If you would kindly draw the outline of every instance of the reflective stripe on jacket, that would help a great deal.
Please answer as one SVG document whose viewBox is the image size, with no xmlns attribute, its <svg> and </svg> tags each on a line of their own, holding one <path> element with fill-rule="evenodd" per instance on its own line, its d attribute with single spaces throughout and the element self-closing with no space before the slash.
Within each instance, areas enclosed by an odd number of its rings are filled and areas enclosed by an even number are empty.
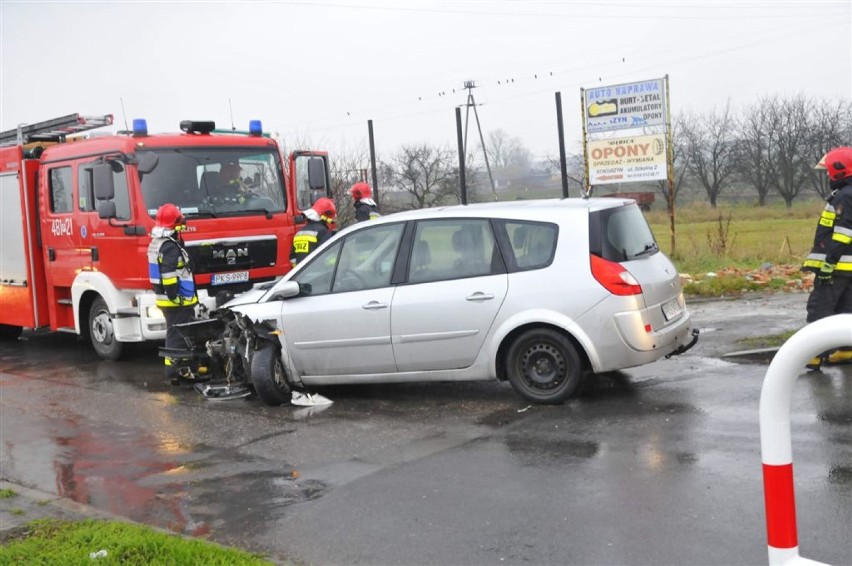
<svg viewBox="0 0 852 566">
<path fill-rule="evenodd" d="M 164 308 L 193 305 L 198 302 L 193 275 L 189 267 L 189 256 L 185 249 L 174 239 L 168 237 L 152 238 L 147 252 L 149 279 L 156 297 L 156 306 Z"/>
<path fill-rule="evenodd" d="M 320 245 L 330 238 L 332 233 L 323 222 L 311 220 L 300 230 L 294 236 L 290 254 L 291 265 L 295 266 L 316 249 Z"/>
<path fill-rule="evenodd" d="M 821 212 L 817 227 L 815 232 L 813 248 L 802 265 L 802 270 L 807 271 L 819 272 L 825 263 L 835 264 L 834 274 L 841 276 L 852 276 L 852 184 L 848 184 L 832 192 L 825 207 Z"/>
</svg>

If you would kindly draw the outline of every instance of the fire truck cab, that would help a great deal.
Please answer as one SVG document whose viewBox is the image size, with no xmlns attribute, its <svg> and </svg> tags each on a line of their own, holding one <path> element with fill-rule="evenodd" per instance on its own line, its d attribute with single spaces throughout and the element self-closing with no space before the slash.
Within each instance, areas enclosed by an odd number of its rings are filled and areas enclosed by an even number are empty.
<svg viewBox="0 0 852 566">
<path fill-rule="evenodd" d="M 73 140 L 82 131 L 112 124 L 112 116 L 86 117 L 75 114 L 0 133 L 0 338 L 16 338 L 24 328 L 47 328 L 89 337 L 96 352 L 104 359 L 119 359 L 126 343 L 165 339 L 165 320 L 155 305 L 148 278 L 146 253 L 157 208 L 168 202 L 178 205 L 187 219 L 188 230 L 182 236 L 191 259 L 201 304 L 213 307 L 217 293 L 239 293 L 260 282 L 273 280 L 290 270 L 289 252 L 300 214 L 319 197 L 329 195 L 328 157 L 325 152 L 297 151 L 285 157 L 276 142 L 263 134 L 260 123 L 253 120 L 247 134 L 216 133 L 214 122 L 185 121 L 180 123 L 181 133 L 149 134 L 144 120 L 135 120 L 133 131 Z"/>
</svg>

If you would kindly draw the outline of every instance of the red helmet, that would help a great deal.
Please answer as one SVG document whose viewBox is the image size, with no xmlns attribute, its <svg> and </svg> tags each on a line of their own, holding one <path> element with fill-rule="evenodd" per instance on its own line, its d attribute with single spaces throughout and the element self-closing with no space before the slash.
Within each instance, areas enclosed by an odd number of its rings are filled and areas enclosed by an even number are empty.
<svg viewBox="0 0 852 566">
<path fill-rule="evenodd" d="M 353 199 L 358 200 L 362 198 L 371 198 L 372 194 L 372 190 L 369 184 L 365 182 L 356 182 L 350 189 L 350 193 Z"/>
<path fill-rule="evenodd" d="M 311 208 L 318 213 L 320 217 L 330 221 L 336 217 L 336 207 L 334 202 L 332 199 L 323 197 L 319 199 L 313 204 Z"/>
<path fill-rule="evenodd" d="M 169 203 L 166 203 L 159 208 L 156 215 L 156 226 L 172 230 L 178 230 L 178 227 L 185 225 L 185 219 L 179 208 L 173 204 Z"/>
<path fill-rule="evenodd" d="M 815 168 L 826 169 L 830 180 L 836 181 L 848 178 L 852 179 L 852 147 L 838 147 L 830 151 L 821 159 Z"/>
</svg>

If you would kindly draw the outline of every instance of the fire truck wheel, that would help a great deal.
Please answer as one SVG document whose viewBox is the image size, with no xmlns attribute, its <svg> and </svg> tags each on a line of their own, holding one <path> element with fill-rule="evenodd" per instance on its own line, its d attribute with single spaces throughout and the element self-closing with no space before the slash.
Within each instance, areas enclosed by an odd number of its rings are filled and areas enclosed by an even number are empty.
<svg viewBox="0 0 852 566">
<path fill-rule="evenodd" d="M 258 396 L 269 406 L 279 406 L 290 401 L 291 395 L 279 349 L 270 343 L 264 343 L 253 356 L 251 366 L 251 381 Z"/>
<path fill-rule="evenodd" d="M 19 326 L 15 326 L 3 324 L 0 324 L 0 341 L 9 341 L 16 340 L 22 333 L 23 328 Z"/>
<path fill-rule="evenodd" d="M 96 352 L 101 358 L 109 360 L 117 360 L 121 358 L 124 350 L 124 344 L 116 340 L 114 333 L 114 329 L 107 305 L 101 297 L 95 299 L 90 308 L 88 325 L 91 342 Z"/>
</svg>

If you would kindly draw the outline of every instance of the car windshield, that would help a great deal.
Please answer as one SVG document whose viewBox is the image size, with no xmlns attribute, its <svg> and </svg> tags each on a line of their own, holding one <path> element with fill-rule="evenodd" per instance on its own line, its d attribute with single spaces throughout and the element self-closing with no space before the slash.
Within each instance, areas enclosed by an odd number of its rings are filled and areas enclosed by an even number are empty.
<svg viewBox="0 0 852 566">
<path fill-rule="evenodd" d="M 634 260 L 649 256 L 657 253 L 659 249 L 652 232 L 640 209 L 634 203 L 629 205 L 608 208 L 592 213 L 590 220 L 590 246 L 591 252 L 607 260 L 619 262 Z"/>
<path fill-rule="evenodd" d="M 154 170 L 142 176 L 142 192 L 148 214 L 154 216 L 161 205 L 169 202 L 175 204 L 187 215 L 212 216 L 248 214 L 263 214 L 285 211 L 286 201 L 279 157 L 274 151 L 264 148 L 205 148 L 174 148 L 149 150 L 158 155 L 159 161 Z M 138 152 L 141 159 L 145 152 Z"/>
</svg>

